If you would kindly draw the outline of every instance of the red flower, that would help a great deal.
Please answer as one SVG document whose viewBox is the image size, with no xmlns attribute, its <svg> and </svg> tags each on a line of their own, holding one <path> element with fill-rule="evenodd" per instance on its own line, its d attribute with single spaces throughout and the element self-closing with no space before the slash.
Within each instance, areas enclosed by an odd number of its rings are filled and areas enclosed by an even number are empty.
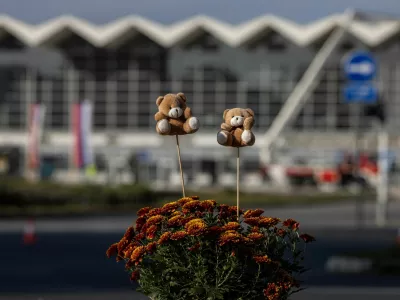
<svg viewBox="0 0 400 300">
<path fill-rule="evenodd" d="M 293 230 L 297 230 L 299 227 L 299 223 L 293 219 L 290 218 L 288 219 L 283 222 L 283 226 L 287 227 Z"/>
<path fill-rule="evenodd" d="M 143 207 L 145 208 L 141 208 L 137 213 L 138 216 L 140 217 L 145 215 L 149 212 L 151 208 L 149 207 Z"/>
<path fill-rule="evenodd" d="M 151 209 L 148 213 L 149 218 L 150 217 L 162 214 L 162 209 L 160 208 L 155 208 Z"/>
<path fill-rule="evenodd" d="M 137 281 L 140 277 L 140 275 L 139 270 L 136 270 L 132 272 L 130 278 L 131 281 Z"/>
<path fill-rule="evenodd" d="M 111 245 L 106 252 L 107 257 L 109 258 L 117 253 L 118 249 L 118 243 L 115 243 Z"/>
<path fill-rule="evenodd" d="M 157 227 L 156 225 L 153 225 L 151 226 L 147 229 L 146 234 L 147 239 L 151 239 L 150 240 L 154 239 L 158 228 Z"/>
<path fill-rule="evenodd" d="M 155 249 L 156 251 L 157 244 L 156 242 L 153 242 L 149 243 L 146 247 L 146 251 L 149 253 L 154 253 Z"/>
<path fill-rule="evenodd" d="M 146 222 L 146 218 L 143 216 L 139 217 L 136 221 L 136 229 L 139 233 Z"/>
<path fill-rule="evenodd" d="M 124 234 L 124 238 L 126 238 L 128 240 L 132 240 L 132 238 L 133 238 L 135 234 L 134 229 L 133 227 L 129 227 L 126 231 L 125 236 Z"/>
<path fill-rule="evenodd" d="M 171 241 L 172 240 L 173 240 L 177 241 L 180 240 L 184 238 L 188 235 L 188 233 L 184 231 L 178 231 L 174 233 L 170 236 Z"/>
<path fill-rule="evenodd" d="M 169 232 L 165 232 L 165 233 L 161 235 L 157 243 L 160 245 L 161 245 L 165 243 L 170 239 L 171 233 Z"/>
<path fill-rule="evenodd" d="M 276 225 L 280 222 L 280 219 L 278 218 L 264 217 L 260 217 L 258 225 L 260 227 L 268 228 L 272 227 Z"/>
<path fill-rule="evenodd" d="M 259 217 L 264 213 L 264 210 L 260 209 L 255 209 L 257 210 L 248 210 L 245 212 L 244 213 L 244 218 Z"/>
<path fill-rule="evenodd" d="M 287 233 L 284 229 L 278 229 L 277 231 L 277 235 L 281 237 L 285 237 Z"/>
<path fill-rule="evenodd" d="M 252 217 L 250 218 L 245 218 L 244 221 L 246 224 L 253 226 L 257 226 L 259 225 L 260 217 Z"/>
<path fill-rule="evenodd" d="M 301 234 L 300 236 L 301 240 L 302 238 L 304 242 L 307 243 L 316 241 L 316 240 L 313 236 L 306 234 Z"/>
<path fill-rule="evenodd" d="M 165 204 L 162 208 L 162 213 L 171 213 L 173 212 L 180 206 L 178 202 L 173 202 Z"/>
<path fill-rule="evenodd" d="M 194 251 L 195 251 L 200 248 L 200 244 L 198 241 L 196 244 L 189 248 L 188 249 L 188 250 L 193 252 Z"/>
</svg>

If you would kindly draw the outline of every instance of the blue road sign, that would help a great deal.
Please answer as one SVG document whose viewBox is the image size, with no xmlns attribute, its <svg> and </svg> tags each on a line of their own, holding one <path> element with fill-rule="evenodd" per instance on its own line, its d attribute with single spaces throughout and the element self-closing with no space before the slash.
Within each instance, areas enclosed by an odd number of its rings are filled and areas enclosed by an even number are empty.
<svg viewBox="0 0 400 300">
<path fill-rule="evenodd" d="M 344 71 L 346 76 L 349 80 L 356 81 L 367 81 L 373 79 L 376 75 L 377 64 L 375 58 L 369 52 L 359 51 L 350 53 L 345 59 L 344 62 Z"/>
<path fill-rule="evenodd" d="M 373 103 L 377 101 L 378 99 L 378 93 L 377 88 L 372 85 L 371 83 L 367 82 L 350 82 L 344 89 L 344 97 L 347 103 L 348 102 L 356 102 Z"/>
</svg>

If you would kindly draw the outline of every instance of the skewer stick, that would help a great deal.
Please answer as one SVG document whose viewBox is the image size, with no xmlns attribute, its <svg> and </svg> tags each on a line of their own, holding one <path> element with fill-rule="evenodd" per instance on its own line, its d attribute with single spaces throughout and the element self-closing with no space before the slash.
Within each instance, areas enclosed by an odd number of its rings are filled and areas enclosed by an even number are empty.
<svg viewBox="0 0 400 300">
<path fill-rule="evenodd" d="M 237 212 L 238 222 L 239 220 L 239 212 L 240 210 L 239 205 L 240 205 L 239 200 L 239 174 L 240 158 L 240 154 L 239 149 L 240 149 L 238 146 L 237 151 Z"/>
<path fill-rule="evenodd" d="M 178 156 L 179 166 L 180 168 L 181 180 L 183 196 L 184 198 L 185 196 L 184 179 L 182 167 L 180 151 L 179 140 L 178 135 L 176 135 L 177 150 Z"/>
</svg>

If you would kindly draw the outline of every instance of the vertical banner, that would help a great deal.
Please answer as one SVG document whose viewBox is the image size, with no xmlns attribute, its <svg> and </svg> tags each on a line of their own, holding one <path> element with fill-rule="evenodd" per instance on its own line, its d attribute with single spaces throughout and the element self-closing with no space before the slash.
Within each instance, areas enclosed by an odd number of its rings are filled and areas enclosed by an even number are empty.
<svg viewBox="0 0 400 300">
<path fill-rule="evenodd" d="M 28 142 L 28 157 L 27 155 L 28 161 L 28 168 L 36 170 L 40 167 L 40 151 L 41 143 L 43 135 L 43 130 L 45 117 L 46 107 L 42 104 L 37 103 L 31 105 L 30 112 Z"/>
<path fill-rule="evenodd" d="M 92 131 L 92 121 L 93 105 L 89 100 L 85 100 L 81 103 L 74 104 L 73 109 L 73 120 L 74 140 L 75 144 L 74 151 L 74 156 L 75 166 L 79 169 L 84 169 L 87 175 L 94 175 L 96 171 L 94 164 L 94 159 L 92 143 L 91 139 Z"/>
</svg>

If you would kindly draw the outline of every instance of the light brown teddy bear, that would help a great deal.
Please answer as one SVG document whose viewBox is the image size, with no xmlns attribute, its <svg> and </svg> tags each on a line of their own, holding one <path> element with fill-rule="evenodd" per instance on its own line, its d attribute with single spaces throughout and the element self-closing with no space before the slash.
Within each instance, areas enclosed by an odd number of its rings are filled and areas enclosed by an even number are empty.
<svg viewBox="0 0 400 300">
<path fill-rule="evenodd" d="M 157 122 L 156 127 L 156 131 L 161 135 L 182 135 L 195 133 L 199 128 L 199 122 L 197 118 L 192 116 L 191 109 L 187 106 L 186 101 L 186 97 L 182 92 L 177 94 L 167 94 L 167 95 L 158 97 L 156 103 L 158 107 L 159 111 L 155 115 L 155 119 Z"/>
<path fill-rule="evenodd" d="M 251 130 L 254 124 L 254 112 L 250 109 L 235 108 L 231 109 L 226 109 L 223 114 L 225 122 L 220 125 L 222 130 L 218 132 L 217 136 L 217 140 L 220 145 L 234 147 L 239 147 L 252 146 L 255 142 L 255 136 Z"/>
</svg>

